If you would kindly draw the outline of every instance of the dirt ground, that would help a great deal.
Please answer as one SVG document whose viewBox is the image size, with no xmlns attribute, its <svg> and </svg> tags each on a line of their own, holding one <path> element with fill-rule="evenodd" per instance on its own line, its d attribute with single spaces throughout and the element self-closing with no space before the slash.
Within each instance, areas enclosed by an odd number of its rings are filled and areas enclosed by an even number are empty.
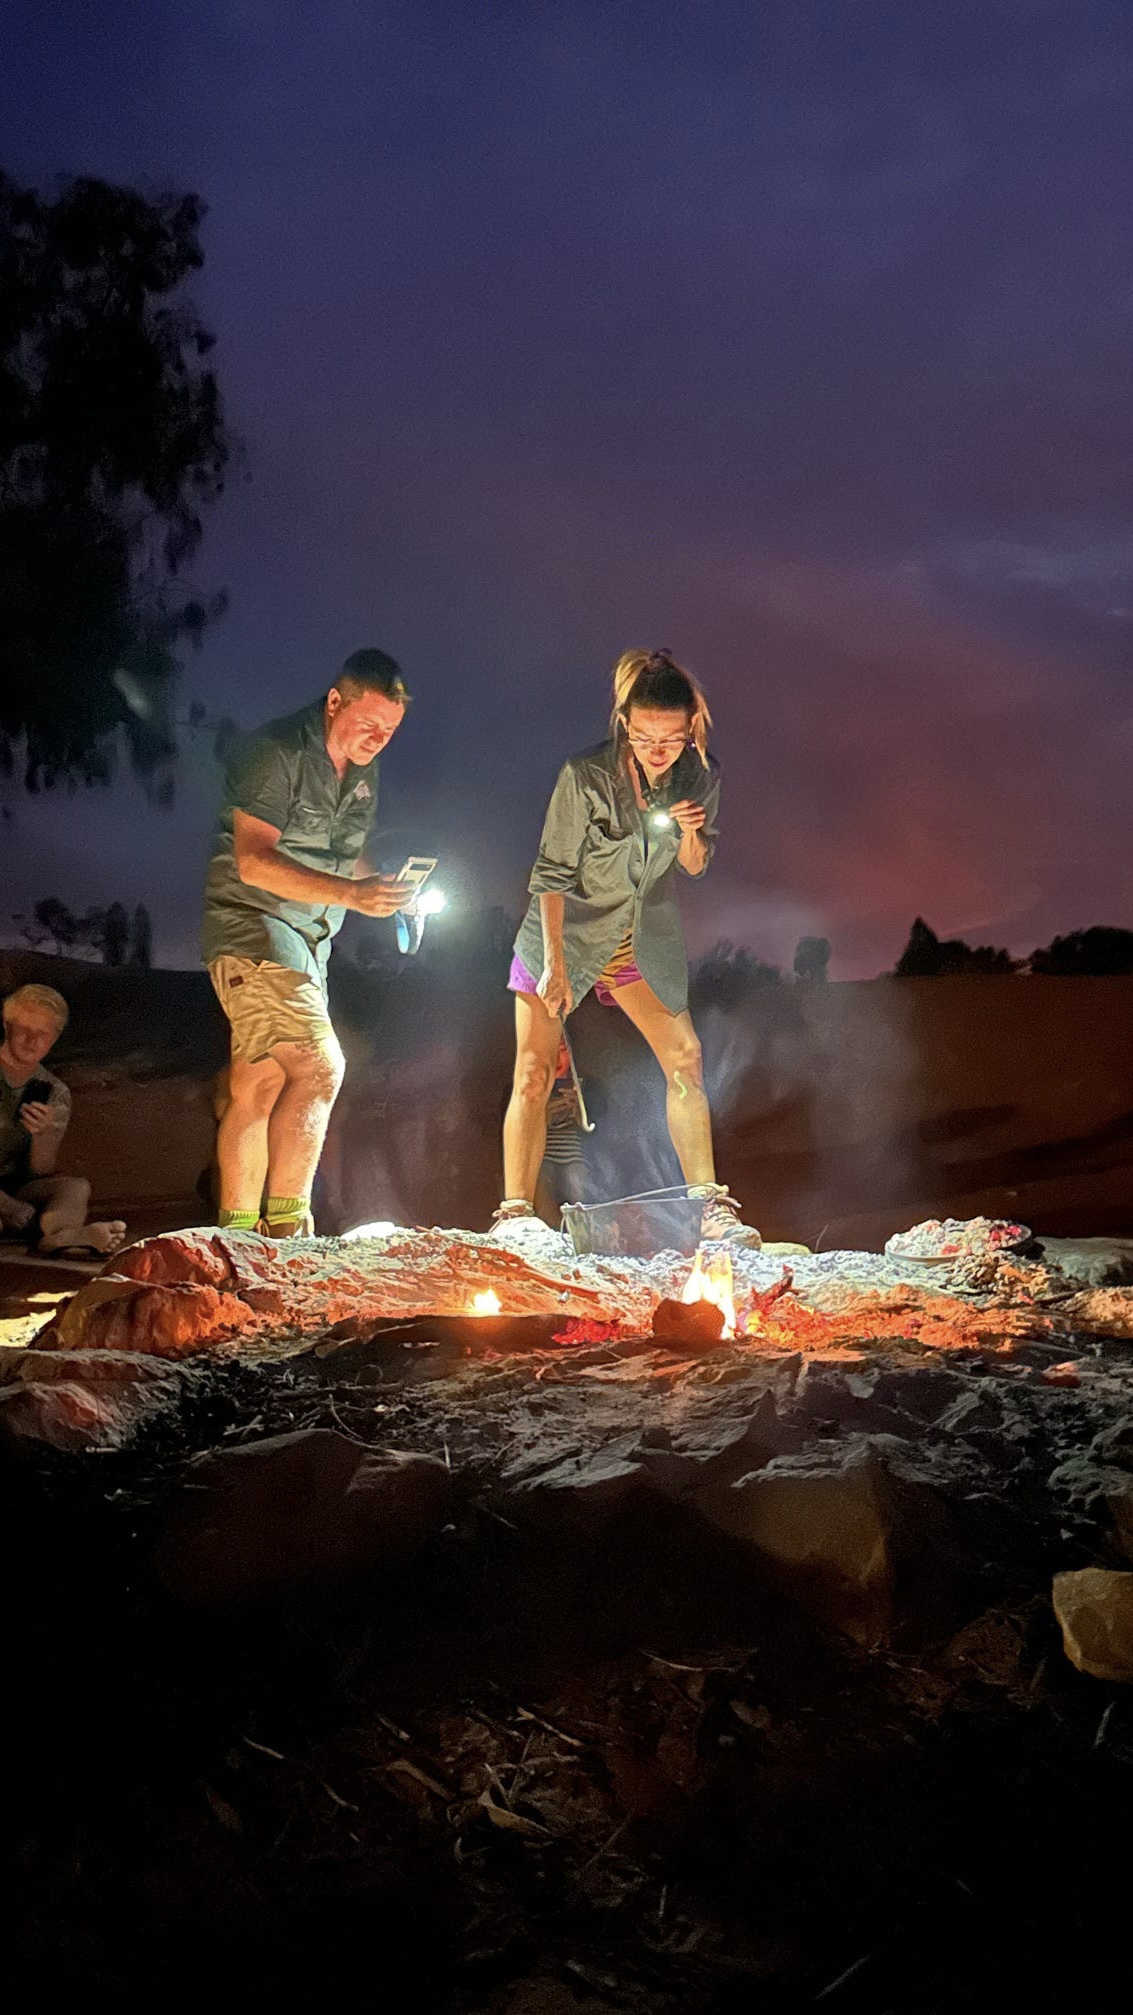
<svg viewBox="0 0 1133 2015">
<path fill-rule="evenodd" d="M 185 1996 L 376 1992 L 384 2005 L 474 2015 L 556 2015 L 624 2009 L 704 2015 L 814 2007 L 907 2011 L 1099 2005 L 1104 1983 L 1124 1960 L 1128 1814 L 1133 1781 L 1133 1690 L 1082 1676 L 1065 1659 L 1049 1599 L 1051 1571 L 1108 1557 L 1104 1508 L 1073 1469 L 1076 1456 L 1129 1420 L 1133 1346 L 1093 1341 L 1076 1352 L 1074 1384 L 1050 1383 L 1050 1347 L 942 1354 L 889 1343 L 868 1362 L 717 1351 L 692 1360 L 644 1344 L 474 1356 L 424 1325 L 318 1345 L 283 1362 L 202 1360 L 174 1371 L 179 1396 L 119 1450 L 67 1455 L 32 1441 L 2 1443 L 10 1618 L 19 1655 L 5 1667 L 12 1963 L 39 1995 L 100 1989 L 130 2003 L 174 1978 Z M 733 1476 L 738 1425 L 744 1465 L 798 1449 L 837 1469 L 866 1438 L 907 1495 L 916 1542 L 900 1551 L 888 1627 L 854 1637 L 757 1564 L 749 1549 L 689 1506 L 688 1474 Z M 259 1506 L 235 1553 L 261 1562 L 262 1585 L 210 1588 L 218 1529 L 200 1464 L 314 1433 L 319 1462 L 384 1450 L 426 1458 L 452 1495 L 412 1560 L 317 1575 L 279 1564 Z M 202 1583 L 183 1544 L 184 1520 L 212 1563 Z M 309 1538 L 318 1491 L 310 1488 L 299 1522 Z"/>
<path fill-rule="evenodd" d="M 10 1652 L 3 1669 L 8 1977 L 39 2001 L 99 1993 L 125 2006 L 169 1998 L 370 1995 L 384 2007 L 473 2015 L 743 2015 L 817 2008 L 903 2015 L 1108 2004 L 1127 1967 L 1128 1833 L 1133 1790 L 1133 1688 L 1085 1676 L 1068 1662 L 1050 1599 L 1058 1570 L 1122 1564 L 1106 1496 L 1133 1484 L 1133 1349 L 1115 1336 L 938 1353 L 892 1336 L 862 1358 L 718 1353 L 680 1361 L 644 1346 L 470 1356 L 428 1323 L 258 1362 L 229 1354 L 155 1372 L 157 1401 L 124 1443 L 59 1448 L 23 1431 L 0 1434 Z M 992 980 L 773 991 L 746 1026 L 744 1061 L 721 1102 L 727 1167 L 770 1233 L 867 1246 L 929 1211 L 1012 1215 L 1051 1233 L 1129 1230 L 1133 1116 L 1132 983 Z M 209 1081 L 222 1049 L 199 976 L 155 975 L 152 1001 L 132 978 L 90 974 L 63 1073 L 75 1087 L 74 1155 L 141 1233 L 200 1218 L 194 1187 L 211 1145 Z M 450 1222 L 484 1222 L 491 1203 L 505 1024 L 473 1018 L 474 1060 L 458 1070 L 435 1029 L 418 1057 L 357 1049 L 338 1144 L 339 1213 L 434 1222 L 429 1181 L 470 1204 Z M 812 1461 L 824 1477 L 878 1464 L 895 1543 L 884 1612 L 837 1616 L 802 1575 L 777 1573 L 711 1511 L 742 1458 L 759 1474 Z M 445 1503 L 401 1558 L 336 1553 L 352 1463 L 414 1458 Z M 207 1581 L 230 1515 L 200 1465 L 312 1433 L 309 1493 L 229 1531 L 229 1557 L 261 1565 L 237 1593 Z M 84 1276 L 3 1270 L 6 1357 Z M 618 1032 L 600 1019 L 579 1034 L 591 1079 L 616 1075 Z M 645 1147 L 621 1167 L 627 1189 L 650 1172 Z M 331 1546 L 335 1570 L 314 1572 L 303 1547 Z M 603 1138 L 625 1137 L 613 1100 Z"/>
</svg>

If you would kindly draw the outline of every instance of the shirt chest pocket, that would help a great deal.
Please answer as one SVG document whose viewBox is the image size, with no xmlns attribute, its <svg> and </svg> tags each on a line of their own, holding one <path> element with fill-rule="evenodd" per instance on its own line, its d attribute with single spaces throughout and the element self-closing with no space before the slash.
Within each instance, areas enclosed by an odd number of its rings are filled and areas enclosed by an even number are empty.
<svg viewBox="0 0 1133 2015">
<path fill-rule="evenodd" d="M 330 817 L 326 810 L 296 802 L 290 808 L 286 825 L 281 836 L 285 845 L 304 850 L 330 851 L 331 825 Z"/>
<path fill-rule="evenodd" d="M 592 812 L 588 825 L 586 844 L 587 850 L 599 853 L 616 852 L 635 836 L 623 816 L 614 807 L 603 807 Z"/>
</svg>

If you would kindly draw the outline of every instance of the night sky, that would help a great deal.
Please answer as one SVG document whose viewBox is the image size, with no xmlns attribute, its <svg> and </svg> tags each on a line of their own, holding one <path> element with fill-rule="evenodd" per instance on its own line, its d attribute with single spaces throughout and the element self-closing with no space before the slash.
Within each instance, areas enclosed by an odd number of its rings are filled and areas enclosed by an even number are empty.
<svg viewBox="0 0 1133 2015">
<path fill-rule="evenodd" d="M 1027 950 L 1076 925 L 1133 922 L 1129 773 L 1133 756 L 1133 15 L 1126 0 L 706 0 L 706 4 L 470 0 L 6 0 L 0 68 L 0 160 L 41 188 L 68 171 L 201 192 L 210 206 L 197 300 L 218 335 L 217 370 L 250 467 L 211 519 L 195 574 L 201 591 L 228 588 L 231 610 L 187 668 L 186 691 L 252 725 L 324 691 L 346 651 L 375 642 L 401 659 L 418 702 L 382 767 L 387 820 L 448 850 L 466 899 L 520 903 L 546 795 L 561 759 L 601 733 L 610 664 L 626 646 L 669 644 L 704 680 L 717 716 L 725 840 L 709 881 L 687 904 L 693 946 L 727 935 L 787 964 L 800 932 L 829 934 L 839 976 L 868 975 L 893 962 L 918 911 L 940 931 Z M 5 910 L 43 896 L 150 903 L 163 961 L 193 963 L 214 776 L 201 747 L 186 754 L 173 813 L 150 811 L 135 786 L 19 810 L 19 869 L 5 877 Z"/>
</svg>

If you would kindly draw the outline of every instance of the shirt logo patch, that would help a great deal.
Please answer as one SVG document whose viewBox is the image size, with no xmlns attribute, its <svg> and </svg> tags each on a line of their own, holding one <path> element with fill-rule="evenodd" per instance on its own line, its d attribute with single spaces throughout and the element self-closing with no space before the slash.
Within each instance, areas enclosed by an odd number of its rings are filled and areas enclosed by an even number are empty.
<svg viewBox="0 0 1133 2015">
<path fill-rule="evenodd" d="M 355 789 L 354 795 L 356 799 L 368 800 L 372 794 L 371 790 L 368 784 L 364 780 L 359 782 Z"/>
</svg>

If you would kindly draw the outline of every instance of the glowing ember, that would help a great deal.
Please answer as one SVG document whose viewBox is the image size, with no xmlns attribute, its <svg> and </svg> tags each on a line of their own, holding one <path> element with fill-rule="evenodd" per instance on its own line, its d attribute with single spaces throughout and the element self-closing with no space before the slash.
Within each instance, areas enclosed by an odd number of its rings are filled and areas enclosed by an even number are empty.
<svg viewBox="0 0 1133 2015">
<path fill-rule="evenodd" d="M 474 1315 L 485 1316 L 498 1315 L 501 1311 L 501 1302 L 494 1290 L 489 1289 L 478 1292 L 473 1296 L 469 1306 L 469 1312 Z"/>
<path fill-rule="evenodd" d="M 724 1337 L 734 1337 L 738 1328 L 733 1295 L 733 1275 L 731 1257 L 726 1253 L 716 1253 L 705 1262 L 702 1251 L 698 1250 L 691 1271 L 680 1296 L 682 1303 L 692 1304 L 698 1301 L 707 1301 L 720 1309 L 724 1317 Z"/>
</svg>

